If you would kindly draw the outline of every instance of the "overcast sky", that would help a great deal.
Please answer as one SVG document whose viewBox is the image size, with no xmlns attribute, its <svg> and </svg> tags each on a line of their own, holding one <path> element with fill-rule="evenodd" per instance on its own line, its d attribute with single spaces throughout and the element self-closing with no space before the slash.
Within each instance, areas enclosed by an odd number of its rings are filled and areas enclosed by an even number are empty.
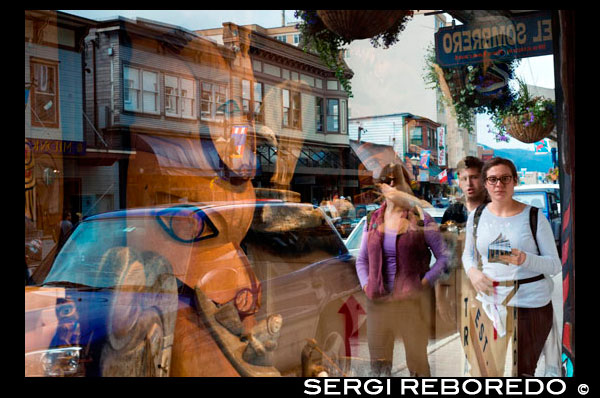
<svg viewBox="0 0 600 398">
<path fill-rule="evenodd" d="M 87 18 L 97 20 L 109 19 L 118 16 L 134 19 L 136 17 L 140 17 L 179 26 L 191 30 L 195 30 L 221 27 L 223 22 L 231 22 L 242 25 L 247 24 L 257 24 L 267 28 L 282 26 L 282 10 L 60 10 L 68 13 Z M 554 88 L 553 55 L 540 57 L 524 58 L 516 72 L 519 77 L 529 84 L 547 88 Z M 488 116 L 479 116 L 477 121 L 478 137 L 478 142 L 493 147 L 508 147 L 521 148 L 533 150 L 533 144 L 524 144 L 514 139 L 509 143 L 496 144 L 492 134 L 488 133 L 487 126 L 490 122 Z M 285 23 L 295 22 L 294 10 L 285 10 Z"/>
</svg>

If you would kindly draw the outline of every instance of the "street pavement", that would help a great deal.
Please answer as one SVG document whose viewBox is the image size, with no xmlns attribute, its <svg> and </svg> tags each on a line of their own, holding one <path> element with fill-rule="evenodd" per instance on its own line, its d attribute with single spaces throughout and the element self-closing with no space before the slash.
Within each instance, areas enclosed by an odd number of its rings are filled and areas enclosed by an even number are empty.
<svg viewBox="0 0 600 398">
<path fill-rule="evenodd" d="M 432 377 L 462 377 L 469 376 L 465 369 L 467 365 L 458 333 L 442 339 L 430 342 L 428 346 L 428 355 Z M 369 353 L 365 335 L 357 341 L 353 341 L 351 347 L 353 356 L 361 359 L 354 364 L 347 376 L 371 377 L 370 370 L 368 365 Z M 560 273 L 552 278 L 554 285 L 552 300 L 559 331 L 559 342 L 562 335 L 562 276 Z M 404 347 L 401 341 L 397 341 L 395 345 L 392 372 L 392 377 L 410 377 L 409 371 L 406 365 Z M 544 359 L 543 354 L 538 363 L 535 376 L 541 378 L 544 374 Z M 511 350 L 507 356 L 505 369 L 510 370 L 508 365 L 512 362 Z M 511 376 L 507 371 L 504 376 Z"/>
</svg>

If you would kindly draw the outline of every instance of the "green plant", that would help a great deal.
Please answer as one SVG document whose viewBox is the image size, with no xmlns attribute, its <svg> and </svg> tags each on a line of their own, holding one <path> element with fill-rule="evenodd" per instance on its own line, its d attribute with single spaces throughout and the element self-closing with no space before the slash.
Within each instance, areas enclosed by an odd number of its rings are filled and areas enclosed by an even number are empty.
<svg viewBox="0 0 600 398">
<path fill-rule="evenodd" d="M 423 80 L 433 89 L 441 89 L 444 101 L 454 112 L 459 126 L 464 128 L 470 132 L 473 128 L 473 123 L 476 113 L 493 113 L 497 110 L 509 106 L 513 99 L 513 93 L 506 84 L 492 90 L 485 90 L 503 79 L 511 80 L 520 60 L 514 58 L 508 61 L 491 61 L 484 65 L 484 63 L 444 68 L 437 64 L 434 44 L 430 44 L 426 52 Z"/>
<path fill-rule="evenodd" d="M 555 101 L 544 97 L 532 97 L 527 85 L 523 80 L 517 78 L 518 90 L 513 101 L 506 107 L 496 109 L 491 115 L 491 119 L 493 124 L 494 129 L 489 128 L 489 132 L 495 135 L 496 141 L 503 141 L 508 142 L 510 133 L 507 124 L 507 119 L 512 117 L 512 121 L 526 127 L 537 125 L 546 128 L 554 125 L 556 117 Z"/>
<path fill-rule="evenodd" d="M 300 32 L 302 39 L 302 45 L 305 51 L 315 51 L 328 68 L 332 70 L 346 92 L 352 97 L 351 85 L 347 76 L 345 64 L 341 56 L 342 47 L 350 43 L 342 37 L 327 29 L 317 14 L 316 10 L 297 10 L 294 15 L 302 21 L 295 26 Z"/>
<path fill-rule="evenodd" d="M 301 35 L 302 41 L 302 46 L 305 51 L 311 51 L 316 52 L 329 69 L 333 71 L 336 77 L 350 97 L 353 97 L 350 81 L 348 77 L 348 69 L 342 57 L 342 53 L 343 47 L 351 43 L 352 40 L 348 40 L 328 29 L 318 15 L 316 10 L 296 10 L 294 16 L 301 21 L 296 26 Z M 404 30 L 405 24 L 413 15 L 411 11 L 397 21 L 388 29 L 371 38 L 370 41 L 373 46 L 387 48 L 396 43 L 401 32 Z"/>
</svg>

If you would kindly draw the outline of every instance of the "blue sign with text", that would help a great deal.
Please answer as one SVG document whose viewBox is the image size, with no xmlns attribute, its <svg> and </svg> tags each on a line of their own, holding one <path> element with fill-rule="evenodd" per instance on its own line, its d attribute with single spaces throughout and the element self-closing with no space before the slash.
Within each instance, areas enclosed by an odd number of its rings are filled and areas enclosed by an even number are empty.
<svg viewBox="0 0 600 398">
<path fill-rule="evenodd" d="M 484 59 L 493 60 L 505 60 L 553 54 L 552 39 L 552 19 L 550 11 L 542 11 L 537 13 L 514 18 L 496 17 L 470 25 L 460 25 L 438 29 L 435 35 L 436 58 L 439 65 L 445 67 L 482 63 Z"/>
</svg>

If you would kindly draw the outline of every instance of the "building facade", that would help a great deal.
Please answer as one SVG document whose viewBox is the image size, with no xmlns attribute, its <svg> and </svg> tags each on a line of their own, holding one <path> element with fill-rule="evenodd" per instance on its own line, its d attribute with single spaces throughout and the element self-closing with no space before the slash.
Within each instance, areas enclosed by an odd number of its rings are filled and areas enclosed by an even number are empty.
<svg viewBox="0 0 600 398">
<path fill-rule="evenodd" d="M 78 172 L 77 164 L 87 153 L 84 131 L 88 116 L 83 112 L 85 70 L 82 55 L 84 38 L 93 21 L 62 13 L 27 10 L 25 17 L 25 215 L 41 235 L 50 236 L 61 218 L 65 208 L 75 213 L 81 211 L 80 199 L 84 182 Z"/>
<path fill-rule="evenodd" d="M 262 88 L 261 99 L 265 114 L 256 120 L 255 130 L 270 133 L 287 149 L 280 151 L 274 144 L 259 133 L 257 144 L 257 153 L 262 174 L 256 181 L 256 187 L 284 188 L 300 193 L 302 201 L 317 202 L 337 195 L 355 195 L 358 191 L 357 158 L 349 148 L 348 127 L 348 96 L 330 70 L 322 64 L 318 56 L 305 52 L 292 43 L 277 39 L 277 28 L 267 29 L 257 25 L 238 26 L 233 24 L 224 24 L 223 28 L 196 31 L 201 37 L 210 39 L 229 48 L 248 45 L 251 69 L 247 71 Z M 282 164 L 290 162 L 284 166 L 293 172 L 286 177 L 281 176 Z M 287 27 L 285 30 L 293 33 L 294 27 Z M 253 96 L 242 100 L 253 101 Z"/>
</svg>

